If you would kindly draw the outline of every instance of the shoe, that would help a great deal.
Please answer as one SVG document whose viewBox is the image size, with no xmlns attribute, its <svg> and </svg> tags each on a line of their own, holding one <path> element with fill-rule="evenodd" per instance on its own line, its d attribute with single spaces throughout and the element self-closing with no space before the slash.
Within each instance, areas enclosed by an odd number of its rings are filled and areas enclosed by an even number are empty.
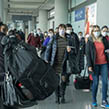
<svg viewBox="0 0 109 109">
<path fill-rule="evenodd" d="M 102 108 L 109 108 L 109 105 L 107 101 L 103 101 L 101 105 Z"/>
<path fill-rule="evenodd" d="M 65 98 L 66 97 L 62 96 L 61 101 L 62 104 L 65 104 Z"/>
<path fill-rule="evenodd" d="M 93 107 L 97 107 L 97 103 L 95 102 L 93 102 L 92 105 Z"/>
<path fill-rule="evenodd" d="M 60 104 L 60 97 L 56 97 L 56 101 L 54 101 L 58 104 Z"/>
</svg>

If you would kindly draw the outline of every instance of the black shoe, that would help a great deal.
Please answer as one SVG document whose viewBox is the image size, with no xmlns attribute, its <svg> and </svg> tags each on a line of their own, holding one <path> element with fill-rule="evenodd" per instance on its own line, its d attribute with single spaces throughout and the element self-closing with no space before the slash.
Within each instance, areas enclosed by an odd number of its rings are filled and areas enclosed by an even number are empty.
<svg viewBox="0 0 109 109">
<path fill-rule="evenodd" d="M 62 104 L 65 104 L 65 98 L 66 97 L 62 96 L 61 101 Z"/>
<path fill-rule="evenodd" d="M 56 101 L 54 101 L 58 104 L 60 104 L 60 97 L 58 97 L 60 96 L 56 97 Z"/>
</svg>

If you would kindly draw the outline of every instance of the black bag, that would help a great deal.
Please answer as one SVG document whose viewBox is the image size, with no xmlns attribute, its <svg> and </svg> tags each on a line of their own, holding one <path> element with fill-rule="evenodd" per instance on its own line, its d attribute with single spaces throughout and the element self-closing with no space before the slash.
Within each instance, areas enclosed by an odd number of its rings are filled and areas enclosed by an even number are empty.
<svg viewBox="0 0 109 109">
<path fill-rule="evenodd" d="M 90 80 L 88 75 L 87 77 L 85 76 L 87 67 L 86 66 L 84 73 L 84 75 L 82 76 L 78 75 L 78 77 L 77 75 L 74 81 L 74 85 L 76 89 L 90 89 L 91 84 L 91 80 Z"/>
<path fill-rule="evenodd" d="M 9 107 L 18 107 L 23 108 L 30 107 L 36 104 L 36 101 L 33 101 L 29 100 L 25 97 L 23 93 L 20 93 L 20 96 L 17 92 L 19 91 L 16 89 L 21 88 L 15 84 L 15 78 L 14 80 L 11 74 L 8 69 L 7 59 L 7 55 L 5 53 L 4 57 L 4 61 L 5 69 L 4 81 L 1 87 L 1 95 L 4 106 L 5 105 Z M 29 91 L 28 96 L 30 93 Z"/>
<path fill-rule="evenodd" d="M 58 86 L 59 80 L 57 76 L 55 71 L 54 70 L 50 65 L 46 63 L 41 59 L 38 56 L 35 48 L 21 41 L 19 43 L 15 37 L 11 37 L 10 39 L 9 37 L 7 41 L 6 41 L 2 40 L 2 44 L 5 45 L 4 54 L 8 56 L 5 57 L 7 57 L 6 59 L 8 66 L 8 68 L 12 75 L 15 82 L 16 90 L 19 95 L 19 97 L 25 100 L 25 98 L 29 98 L 28 99 L 32 101 L 39 100 L 43 100 L 52 94 Z M 17 87 L 20 85 L 18 84 L 21 84 L 27 89 L 31 96 L 30 98 L 27 96 L 25 96 L 29 94 L 25 94 L 24 91 L 22 92 L 21 88 Z M 21 95 L 23 95 L 24 93 L 25 97 Z M 6 38 L 4 39 L 6 40 Z M 4 43 L 5 42 L 7 43 Z"/>
</svg>

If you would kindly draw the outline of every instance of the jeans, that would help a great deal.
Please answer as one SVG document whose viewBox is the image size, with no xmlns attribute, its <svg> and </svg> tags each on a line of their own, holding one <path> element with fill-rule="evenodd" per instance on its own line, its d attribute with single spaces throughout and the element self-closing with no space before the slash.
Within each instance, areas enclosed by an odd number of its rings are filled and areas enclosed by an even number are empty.
<svg viewBox="0 0 109 109">
<path fill-rule="evenodd" d="M 101 73 L 102 83 L 102 101 L 106 100 L 105 101 L 107 100 L 107 92 L 108 88 L 107 90 L 108 86 L 107 88 L 108 84 L 108 65 L 106 64 L 102 64 L 100 65 L 95 65 L 94 71 L 93 75 L 92 73 L 93 79 L 92 92 L 93 102 L 96 102 L 96 98 L 98 89 L 99 80 L 99 76 Z"/>
</svg>

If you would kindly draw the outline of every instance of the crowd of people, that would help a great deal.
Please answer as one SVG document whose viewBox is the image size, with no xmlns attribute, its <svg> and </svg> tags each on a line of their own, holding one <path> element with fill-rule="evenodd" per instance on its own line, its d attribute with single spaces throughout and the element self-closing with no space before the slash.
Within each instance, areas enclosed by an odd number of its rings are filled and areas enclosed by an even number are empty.
<svg viewBox="0 0 109 109">
<path fill-rule="evenodd" d="M 81 74 L 81 72 L 85 69 L 84 66 L 85 62 L 84 57 L 87 57 L 87 63 L 89 75 L 91 75 L 93 81 L 91 86 L 92 92 L 92 106 L 96 107 L 97 105 L 97 93 L 99 81 L 99 77 L 101 74 L 102 86 L 102 102 L 101 107 L 109 107 L 109 105 L 107 99 L 108 93 L 107 95 L 108 88 L 109 68 L 109 27 L 105 26 L 104 25 L 101 29 L 98 25 L 95 25 L 91 26 L 91 30 L 89 34 L 84 36 L 84 33 L 80 31 L 79 33 L 75 33 L 73 29 L 71 24 L 60 24 L 55 30 L 51 29 L 48 30 L 43 33 L 40 28 L 29 33 L 27 40 L 27 43 L 33 46 L 38 50 L 36 51 L 41 51 L 40 56 L 45 62 L 50 64 L 55 70 L 60 79 L 60 83 L 58 87 L 55 92 L 56 99 L 56 103 L 65 103 L 66 101 L 65 97 L 67 85 L 69 84 L 70 79 L 70 75 L 75 74 Z M 0 22 L 0 40 L 6 35 L 14 35 L 20 40 L 26 41 L 25 40 L 25 35 L 22 31 L 12 30 L 8 31 L 8 27 L 4 24 Z M 3 51 L 3 47 L 0 43 L 0 72 L 1 74 L 5 72 L 4 70 Z M 1 77 L 0 76 L 0 81 L 2 81 Z"/>
</svg>

